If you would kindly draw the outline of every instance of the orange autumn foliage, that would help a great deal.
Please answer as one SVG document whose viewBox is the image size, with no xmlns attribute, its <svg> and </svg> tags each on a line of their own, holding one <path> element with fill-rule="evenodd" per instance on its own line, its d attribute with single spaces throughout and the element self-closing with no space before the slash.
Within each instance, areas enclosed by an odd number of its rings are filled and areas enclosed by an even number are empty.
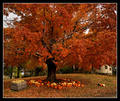
<svg viewBox="0 0 120 101">
<path fill-rule="evenodd" d="M 4 6 L 4 15 L 8 15 L 9 12 L 15 12 L 19 16 L 21 16 L 21 20 L 19 22 L 15 20 L 14 22 L 15 28 L 4 28 L 4 60 L 6 64 L 17 65 L 26 62 L 31 58 L 32 64 L 41 65 L 45 68 L 47 67 L 45 62 L 47 58 L 55 58 L 54 62 L 57 66 L 57 68 L 61 68 L 66 65 L 71 65 L 76 64 L 83 69 L 90 70 L 94 67 L 94 68 L 98 68 L 102 65 L 107 64 L 112 65 L 116 65 L 116 12 L 115 14 L 116 8 L 116 4 L 79 4 L 58 4 L 54 3 L 46 4 L 18 4 L 9 4 L 5 3 Z M 90 29 L 90 31 L 87 35 L 83 32 L 87 29 Z M 28 63 L 26 67 L 33 68 L 29 66 L 32 65 Z M 5 10 L 6 7 L 9 10 Z"/>
</svg>

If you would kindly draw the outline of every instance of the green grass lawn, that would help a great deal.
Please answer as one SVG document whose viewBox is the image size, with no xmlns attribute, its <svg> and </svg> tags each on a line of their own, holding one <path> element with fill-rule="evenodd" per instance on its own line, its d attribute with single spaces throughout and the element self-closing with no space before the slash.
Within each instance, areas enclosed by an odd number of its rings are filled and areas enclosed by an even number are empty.
<svg viewBox="0 0 120 101">
<path fill-rule="evenodd" d="M 116 98 L 117 92 L 117 80 L 116 76 L 101 75 L 95 74 L 86 74 L 80 73 L 78 74 L 57 74 L 57 77 L 58 79 L 63 78 L 70 78 L 74 80 L 78 80 L 85 84 L 85 86 L 84 88 L 78 87 L 80 88 L 76 87 L 67 88 L 59 90 L 51 88 L 45 87 L 47 86 L 35 87 L 33 86 L 17 92 L 15 91 L 11 91 L 9 88 L 10 84 L 9 86 L 11 80 L 4 80 L 4 87 L 3 92 L 4 97 L 28 97 L 26 98 L 33 97 L 50 97 L 50 98 L 53 97 L 71 98 L 74 97 L 84 98 L 89 97 L 89 98 L 94 97 L 111 97 Z M 45 76 L 38 76 L 40 77 L 36 77 L 22 78 L 25 79 L 25 80 L 38 78 L 43 79 L 47 77 Z M 99 83 L 103 83 L 107 86 L 104 87 L 101 87 L 97 85 Z"/>
</svg>

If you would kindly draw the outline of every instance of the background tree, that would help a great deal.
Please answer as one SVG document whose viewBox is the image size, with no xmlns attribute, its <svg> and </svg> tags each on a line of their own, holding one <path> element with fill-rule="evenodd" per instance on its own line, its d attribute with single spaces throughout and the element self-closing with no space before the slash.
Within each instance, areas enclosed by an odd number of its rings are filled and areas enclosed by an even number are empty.
<svg viewBox="0 0 120 101">
<path fill-rule="evenodd" d="M 12 29 L 10 29 L 9 34 L 12 36 L 11 39 L 14 43 L 10 45 L 11 47 L 10 55 L 15 57 L 11 59 L 13 60 L 18 60 L 14 62 L 17 64 L 20 62 L 28 60 L 31 56 L 33 58 L 34 56 L 35 61 L 36 61 L 45 68 L 48 67 L 48 75 L 47 79 L 53 82 L 56 78 L 56 69 L 58 69 L 64 66 L 65 65 L 70 65 L 77 64 L 80 66 L 78 67 L 87 68 L 91 68 L 91 66 L 94 66 L 95 68 L 99 68 L 99 65 L 103 62 L 99 61 L 103 59 L 104 63 L 112 63 L 116 61 L 116 8 L 116 4 L 59 4 L 51 3 L 49 4 L 4 4 L 4 13 L 6 16 L 10 12 L 12 12 L 16 14 L 22 18 L 19 22 L 16 19 L 13 21 L 14 25 Z M 86 35 L 84 32 L 89 29 L 91 31 Z M 14 33 L 10 34 L 10 32 L 13 28 Z M 19 59 L 17 58 L 22 58 L 21 61 L 17 62 Z M 11 64 L 13 61 L 8 62 Z M 115 15 L 112 18 L 111 15 Z M 17 55 L 13 52 L 17 52 Z M 106 45 L 105 44 L 107 43 L 107 47 L 105 47 Z M 4 32 L 6 36 L 6 32 L 4 31 Z M 7 54 L 7 58 L 8 60 L 8 56 Z M 109 53 L 113 54 L 110 56 L 111 55 Z M 110 40 L 113 39 L 113 41 Z M 112 57 L 111 61 L 110 59 Z M 6 45 L 6 40 L 5 43 Z M 23 53 L 22 55 L 20 54 Z"/>
</svg>

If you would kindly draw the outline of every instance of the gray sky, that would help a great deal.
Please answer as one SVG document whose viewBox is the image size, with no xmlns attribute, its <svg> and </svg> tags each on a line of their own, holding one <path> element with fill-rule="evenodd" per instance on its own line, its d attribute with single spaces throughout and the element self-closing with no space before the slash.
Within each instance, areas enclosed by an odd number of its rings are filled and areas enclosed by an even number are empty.
<svg viewBox="0 0 120 101">
<path fill-rule="evenodd" d="M 20 21 L 21 19 L 20 19 L 22 17 L 18 16 L 15 14 L 14 13 L 9 13 L 9 15 L 8 16 L 3 15 L 3 28 L 5 28 L 8 27 L 7 23 L 10 23 L 11 25 L 13 25 L 13 22 L 15 19 L 17 19 L 17 21 Z M 6 22 L 8 22 L 6 23 Z"/>
</svg>

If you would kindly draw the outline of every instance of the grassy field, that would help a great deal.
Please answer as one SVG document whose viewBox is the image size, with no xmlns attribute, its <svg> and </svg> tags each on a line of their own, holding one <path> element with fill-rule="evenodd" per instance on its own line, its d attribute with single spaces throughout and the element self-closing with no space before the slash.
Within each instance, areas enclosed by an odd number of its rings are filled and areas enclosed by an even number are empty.
<svg viewBox="0 0 120 101">
<path fill-rule="evenodd" d="M 11 80 L 4 80 L 3 97 L 6 98 L 10 97 L 19 98 L 17 97 L 34 98 L 38 97 L 47 98 L 88 98 L 99 97 L 103 97 L 116 98 L 117 92 L 117 81 L 116 76 L 101 75 L 95 74 L 57 74 L 57 77 L 58 79 L 63 78 L 70 78 L 74 80 L 79 80 L 86 85 L 85 86 L 84 88 L 79 87 L 79 88 L 74 87 L 62 89 L 60 90 L 55 89 L 46 87 L 47 86 L 35 87 L 33 86 L 17 92 L 15 91 L 10 90 L 10 84 Z M 24 78 L 25 80 L 38 78 L 43 79 L 47 77 L 45 76 L 40 76 L 38 77 Z M 101 87 L 97 85 L 99 83 L 103 83 L 107 86 L 104 87 Z"/>
</svg>

